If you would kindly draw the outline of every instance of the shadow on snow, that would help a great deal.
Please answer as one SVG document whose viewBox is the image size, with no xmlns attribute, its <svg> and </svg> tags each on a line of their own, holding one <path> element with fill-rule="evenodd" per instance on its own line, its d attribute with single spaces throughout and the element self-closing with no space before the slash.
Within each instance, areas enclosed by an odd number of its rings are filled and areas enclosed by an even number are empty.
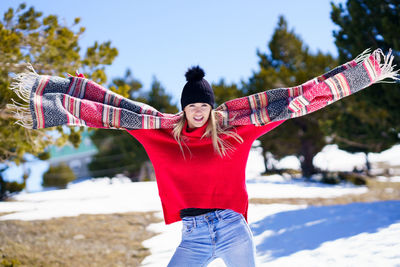
<svg viewBox="0 0 400 267">
<path fill-rule="evenodd" d="M 374 233 L 400 220 L 400 201 L 383 201 L 385 202 L 362 203 L 354 203 L 346 205 L 311 207 L 304 209 L 283 212 L 266 217 L 263 219 L 250 225 L 254 236 L 262 235 L 266 231 L 272 231 L 271 235 L 267 235 L 257 246 L 257 253 L 264 255 L 270 255 L 271 260 L 280 257 L 287 256 L 302 250 L 311 250 L 315 249 L 325 242 L 332 241 L 342 238 L 348 238 L 363 233 Z"/>
</svg>

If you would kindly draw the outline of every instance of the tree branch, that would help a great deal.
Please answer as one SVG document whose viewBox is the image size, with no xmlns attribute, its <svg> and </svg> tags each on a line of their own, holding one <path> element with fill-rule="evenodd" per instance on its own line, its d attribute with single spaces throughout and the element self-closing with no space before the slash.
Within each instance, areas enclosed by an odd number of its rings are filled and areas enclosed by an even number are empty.
<svg viewBox="0 0 400 267">
<path fill-rule="evenodd" d="M 370 146 L 366 144 L 360 143 L 350 140 L 347 139 L 336 135 L 335 134 L 331 137 L 333 137 L 333 139 L 346 144 L 349 145 L 361 148 L 365 148 L 369 149 L 370 147 Z"/>
</svg>

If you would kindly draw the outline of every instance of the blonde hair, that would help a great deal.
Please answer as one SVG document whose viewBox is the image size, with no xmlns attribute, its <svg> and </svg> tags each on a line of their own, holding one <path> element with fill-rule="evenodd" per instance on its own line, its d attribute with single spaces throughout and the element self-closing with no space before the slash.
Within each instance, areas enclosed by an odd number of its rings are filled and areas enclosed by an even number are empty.
<svg viewBox="0 0 400 267">
<path fill-rule="evenodd" d="M 217 121 L 223 118 L 223 113 L 212 109 L 210 113 L 209 121 L 205 132 L 201 138 L 206 137 L 211 137 L 212 142 L 214 150 L 218 155 L 222 157 L 227 156 L 229 152 L 235 150 L 235 147 L 229 142 L 223 139 L 222 136 L 224 135 L 232 138 L 239 143 L 244 142 L 240 135 L 226 127 L 224 127 Z M 181 134 L 186 121 L 185 115 L 183 115 L 179 121 L 174 125 L 173 130 L 173 134 L 174 138 L 177 142 L 182 152 L 184 158 L 186 158 L 183 146 L 184 144 L 191 155 L 189 147 L 185 143 L 184 136 Z"/>
</svg>

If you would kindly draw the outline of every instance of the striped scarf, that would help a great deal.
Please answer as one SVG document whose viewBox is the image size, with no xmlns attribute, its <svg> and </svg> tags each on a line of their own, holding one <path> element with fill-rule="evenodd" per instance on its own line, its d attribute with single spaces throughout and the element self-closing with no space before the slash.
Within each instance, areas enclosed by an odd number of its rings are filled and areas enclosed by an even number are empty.
<svg viewBox="0 0 400 267">
<path fill-rule="evenodd" d="M 39 75 L 29 66 L 27 71 L 17 75 L 10 87 L 26 104 L 22 104 L 13 100 L 13 103 L 6 106 L 14 112 L 17 123 L 27 128 L 38 129 L 62 125 L 120 129 L 148 129 L 171 128 L 179 121 L 183 113 L 171 114 L 162 113 L 148 105 L 125 98 L 81 76 L 63 78 L 56 76 Z M 271 122 L 289 119 L 305 115 L 320 109 L 344 97 L 348 96 L 384 79 L 399 80 L 398 70 L 394 70 L 392 51 L 385 55 L 379 48 L 371 53 L 368 49 L 355 59 L 301 85 L 289 88 L 274 89 L 228 101 L 217 107 L 219 121 L 223 126 L 256 125 L 265 125 Z"/>
</svg>

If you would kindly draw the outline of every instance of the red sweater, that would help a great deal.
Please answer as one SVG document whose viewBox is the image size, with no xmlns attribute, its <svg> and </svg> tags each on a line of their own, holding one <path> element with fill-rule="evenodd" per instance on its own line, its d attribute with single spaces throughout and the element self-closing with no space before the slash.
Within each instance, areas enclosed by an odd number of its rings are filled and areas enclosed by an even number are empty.
<svg viewBox="0 0 400 267">
<path fill-rule="evenodd" d="M 257 127 L 253 125 L 239 126 L 234 129 L 242 137 L 244 142 L 240 143 L 229 137 L 227 139 L 236 149 L 228 155 L 222 158 L 215 152 L 212 145 L 211 138 L 201 138 L 207 125 L 189 132 L 185 126 L 181 134 L 187 137 L 186 144 L 190 148 L 191 154 L 185 149 L 186 160 L 183 156 L 178 144 L 173 137 L 171 129 L 162 129 L 152 130 L 148 129 L 132 130 L 126 130 L 143 145 L 154 167 L 160 199 L 161 199 L 165 223 L 170 224 L 180 220 L 179 211 L 186 208 L 212 208 L 231 209 L 244 215 L 247 221 L 248 197 L 245 181 L 245 169 L 252 143 L 260 136 L 280 125 L 284 121 L 280 121 Z"/>
</svg>

